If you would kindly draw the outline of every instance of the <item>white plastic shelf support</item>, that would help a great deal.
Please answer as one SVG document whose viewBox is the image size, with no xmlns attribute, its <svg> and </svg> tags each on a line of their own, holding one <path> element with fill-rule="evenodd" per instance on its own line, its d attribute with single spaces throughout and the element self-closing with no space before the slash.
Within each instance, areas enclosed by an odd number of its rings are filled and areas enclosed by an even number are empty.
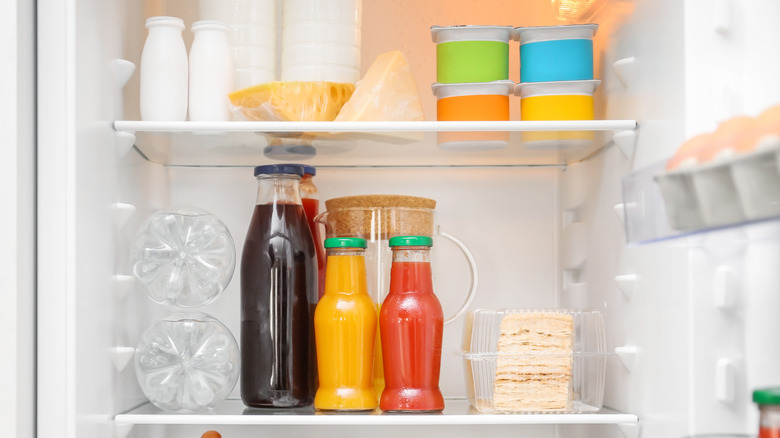
<svg viewBox="0 0 780 438">
<path fill-rule="evenodd" d="M 123 423 L 114 423 L 114 435 L 113 433 L 114 438 L 125 438 L 129 435 L 133 428 L 135 424 Z"/>
<path fill-rule="evenodd" d="M 135 348 L 131 347 L 121 346 L 111 348 L 111 354 L 112 362 L 117 372 L 122 372 L 126 368 L 130 361 L 134 356 L 135 352 Z"/>
<path fill-rule="evenodd" d="M 727 312 L 732 310 L 736 307 L 739 294 L 739 282 L 736 270 L 732 266 L 723 265 L 716 267 L 713 284 L 713 303 L 716 308 L 722 311 Z"/>
<path fill-rule="evenodd" d="M 133 289 L 135 282 L 134 276 L 124 275 L 113 275 L 111 278 L 112 288 L 113 286 L 113 291 L 118 301 L 123 300 Z"/>
<path fill-rule="evenodd" d="M 136 209 L 135 205 L 124 203 L 115 203 L 110 206 L 113 221 L 116 228 L 118 230 L 124 227 L 124 226 L 130 218 L 135 213 Z"/>
<path fill-rule="evenodd" d="M 638 347 L 631 345 L 624 346 L 616 347 L 614 351 L 618 356 L 624 366 L 628 371 L 632 371 L 635 364 L 637 353 L 638 355 Z"/>
<path fill-rule="evenodd" d="M 729 404 L 734 401 L 736 392 L 736 384 L 737 374 L 735 362 L 732 358 L 721 358 L 716 361 L 715 380 L 715 396 L 718 401 L 724 404 Z"/>
<path fill-rule="evenodd" d="M 617 425 L 622 435 L 626 438 L 639 438 L 641 430 L 641 425 L 638 421 L 633 423 L 622 423 Z"/>
<path fill-rule="evenodd" d="M 119 88 L 124 88 L 124 87 L 132 76 L 136 68 L 135 64 L 130 61 L 123 59 L 116 58 L 112 62 L 112 68 L 114 76 L 115 82 Z"/>
<path fill-rule="evenodd" d="M 116 155 L 118 159 L 124 158 L 134 145 L 136 140 L 136 137 L 134 133 L 125 131 L 115 132 L 115 149 Z"/>
<path fill-rule="evenodd" d="M 614 62 L 612 68 L 618 78 L 623 84 L 624 86 L 629 87 L 635 80 L 637 69 L 637 60 L 634 56 L 620 59 Z"/>
<path fill-rule="evenodd" d="M 635 130 L 625 130 L 614 133 L 612 140 L 621 152 L 624 157 L 629 158 L 633 156 L 635 148 L 637 135 Z"/>
<path fill-rule="evenodd" d="M 638 275 L 632 273 L 628 273 L 615 276 L 614 280 L 619 289 L 623 294 L 627 300 L 631 300 L 636 289 L 637 284 L 639 279 Z"/>
</svg>

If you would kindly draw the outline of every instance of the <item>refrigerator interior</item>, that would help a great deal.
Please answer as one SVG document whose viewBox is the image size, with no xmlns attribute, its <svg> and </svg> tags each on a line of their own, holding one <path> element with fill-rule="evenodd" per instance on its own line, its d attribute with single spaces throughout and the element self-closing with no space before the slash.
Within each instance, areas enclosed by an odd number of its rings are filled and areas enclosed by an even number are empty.
<svg viewBox="0 0 780 438">
<path fill-rule="evenodd" d="M 527 422 L 520 416 L 443 415 L 443 419 L 394 416 L 254 420 L 240 408 L 215 422 L 166 417 L 138 423 L 113 419 L 146 402 L 134 375 L 132 351 L 144 329 L 154 320 L 177 310 L 151 303 L 130 281 L 129 244 L 140 223 L 155 210 L 172 205 L 194 205 L 212 212 L 225 222 L 240 254 L 257 192 L 251 166 L 275 161 L 263 154 L 263 146 L 219 148 L 220 136 L 114 130 L 114 120 L 139 121 L 137 68 L 145 35 L 144 18 L 162 14 L 182 16 L 188 27 L 198 16 L 198 1 L 38 1 L 38 257 L 37 426 L 39 436 L 198 437 L 207 429 L 219 430 L 223 436 L 392 435 L 397 434 L 531 436 L 679 437 L 708 432 L 754 433 L 757 415 L 748 395 L 755 386 L 780 383 L 780 375 L 769 366 L 780 352 L 767 343 L 776 323 L 768 316 L 778 303 L 770 291 L 780 283 L 768 260 L 778 260 L 777 229 L 772 223 L 641 245 L 626 245 L 620 180 L 629 173 L 668 158 L 683 140 L 738 112 L 755 113 L 780 99 L 772 73 L 780 72 L 779 60 L 751 49 L 766 35 L 779 7 L 767 0 L 744 5 L 733 1 L 611 0 L 591 21 L 601 24 L 595 40 L 595 76 L 603 81 L 596 95 L 596 119 L 638 121 L 638 129 L 614 129 L 621 135 L 586 153 L 557 150 L 446 151 L 436 148 L 435 132 L 423 132 L 421 141 L 401 142 L 371 134 L 321 142 L 314 157 L 283 158 L 315 165 L 320 198 L 373 193 L 397 193 L 437 199 L 437 223 L 470 247 L 479 268 L 479 289 L 471 308 L 508 307 L 567 307 L 599 309 L 605 316 L 609 357 L 604 406 L 636 417 L 610 424 L 585 416 L 560 422 L 553 415 Z M 435 47 L 430 38 L 429 25 L 492 24 L 517 26 L 559 24 L 548 1 L 432 2 L 363 0 L 362 70 L 379 54 L 398 48 L 407 56 L 429 121 L 435 119 L 435 101 L 429 87 L 435 80 Z M 469 277 L 465 262 L 452 244 L 436 239 L 435 289 L 447 315 L 463 301 Z M 463 319 L 445 326 L 441 386 L 446 398 L 464 404 L 466 394 L 460 349 Z M 239 269 L 218 301 L 199 309 L 217 317 L 239 338 Z M 510 44 L 510 80 L 519 81 L 517 42 Z M 124 86 L 117 58 L 133 62 L 137 69 Z M 254 132 L 227 136 L 227 142 L 258 137 Z M 519 120 L 519 99 L 511 99 L 511 120 Z"/>
</svg>

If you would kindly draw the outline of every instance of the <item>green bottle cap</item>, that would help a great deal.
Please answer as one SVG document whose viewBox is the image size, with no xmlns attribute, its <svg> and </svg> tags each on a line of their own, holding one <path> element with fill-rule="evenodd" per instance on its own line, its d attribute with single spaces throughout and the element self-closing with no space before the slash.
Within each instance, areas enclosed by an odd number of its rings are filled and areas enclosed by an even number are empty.
<svg viewBox="0 0 780 438">
<path fill-rule="evenodd" d="M 389 241 L 389 247 L 406 246 L 432 246 L 432 238 L 427 236 L 398 236 L 392 237 Z"/>
<path fill-rule="evenodd" d="M 324 246 L 326 248 L 366 248 L 367 246 L 366 240 L 362 238 L 329 238 L 325 239 Z"/>
<path fill-rule="evenodd" d="M 760 405 L 780 405 L 780 388 L 763 388 L 761 389 L 754 390 L 753 395 L 753 401 Z"/>
</svg>

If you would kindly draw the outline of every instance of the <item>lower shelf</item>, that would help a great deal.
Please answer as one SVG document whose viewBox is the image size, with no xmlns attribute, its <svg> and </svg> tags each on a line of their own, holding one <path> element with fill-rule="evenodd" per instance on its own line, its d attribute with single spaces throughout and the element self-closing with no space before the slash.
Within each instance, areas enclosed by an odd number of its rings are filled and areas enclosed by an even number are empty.
<svg viewBox="0 0 780 438">
<path fill-rule="evenodd" d="M 297 410 L 259 410 L 246 408 L 240 400 L 226 400 L 211 412 L 203 414 L 176 414 L 166 413 L 148 403 L 128 412 L 115 416 L 115 423 L 132 425 L 139 424 L 194 425 L 329 425 L 333 426 L 360 425 L 372 426 L 377 425 L 532 425 L 559 424 L 634 424 L 638 422 L 638 416 L 605 409 L 593 414 L 483 414 L 472 408 L 466 400 L 447 400 L 445 410 L 440 414 L 393 414 L 383 413 L 378 410 L 369 412 L 344 414 L 315 412 L 313 408 Z"/>
</svg>

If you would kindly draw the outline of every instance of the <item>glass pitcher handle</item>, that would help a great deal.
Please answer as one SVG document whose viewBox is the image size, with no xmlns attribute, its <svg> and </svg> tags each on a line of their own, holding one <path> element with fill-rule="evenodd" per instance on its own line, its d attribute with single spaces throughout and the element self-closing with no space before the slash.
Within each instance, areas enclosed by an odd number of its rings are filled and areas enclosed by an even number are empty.
<svg viewBox="0 0 780 438">
<path fill-rule="evenodd" d="M 478 282 L 478 273 L 476 263 L 472 254 L 465 244 L 450 234 L 442 231 L 440 227 L 437 227 L 438 234 L 454 243 L 462 252 L 468 261 L 472 279 L 469 292 L 465 300 L 459 309 L 450 317 L 444 320 L 444 324 L 451 323 L 465 313 L 475 298 Z"/>
</svg>

